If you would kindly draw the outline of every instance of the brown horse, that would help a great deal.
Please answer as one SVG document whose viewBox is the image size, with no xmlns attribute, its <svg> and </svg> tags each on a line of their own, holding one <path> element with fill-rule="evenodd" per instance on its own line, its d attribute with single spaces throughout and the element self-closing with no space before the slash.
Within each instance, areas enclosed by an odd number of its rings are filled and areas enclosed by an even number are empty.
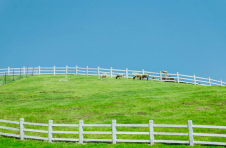
<svg viewBox="0 0 226 148">
<path fill-rule="evenodd" d="M 144 80 L 142 79 L 147 78 L 147 81 L 149 76 L 148 74 L 138 74 L 140 75 L 135 75 L 133 78 L 133 79 L 138 78 L 141 80 L 141 79 Z"/>
<path fill-rule="evenodd" d="M 100 74 L 98 79 L 104 80 L 102 79 L 104 78 L 108 79 L 108 75 L 106 74 Z"/>
<path fill-rule="evenodd" d="M 116 79 L 119 78 L 124 77 L 124 74 L 118 74 L 116 77 Z"/>
</svg>

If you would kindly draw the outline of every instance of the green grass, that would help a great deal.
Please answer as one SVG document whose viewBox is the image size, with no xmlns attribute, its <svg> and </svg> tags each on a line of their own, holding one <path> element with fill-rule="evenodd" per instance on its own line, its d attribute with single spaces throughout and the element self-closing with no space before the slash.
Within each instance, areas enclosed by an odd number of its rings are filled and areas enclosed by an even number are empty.
<svg viewBox="0 0 226 148">
<path fill-rule="evenodd" d="M 186 125 L 188 120 L 193 120 L 193 124 L 202 125 L 218 125 L 222 126 L 226 125 L 226 87 L 206 86 L 199 86 L 186 84 L 182 84 L 162 82 L 144 81 L 128 79 L 122 79 L 118 80 L 109 78 L 108 80 L 99 80 L 94 76 L 82 76 L 68 75 L 66 78 L 65 75 L 40 75 L 21 79 L 7 84 L 0 87 L 0 119 L 15 121 L 19 121 L 19 118 L 24 118 L 26 122 L 48 123 L 48 120 L 53 120 L 54 123 L 67 124 L 78 124 L 79 120 L 84 120 L 84 124 L 111 124 L 111 121 L 115 119 L 118 123 L 141 124 L 148 124 L 148 120 L 153 120 L 157 124 L 179 124 Z M 23 147 L 55 147 L 115 147 L 110 144 L 90 143 L 83 145 L 75 143 L 56 142 L 52 144 L 47 142 L 28 140 L 22 141 L 11 138 L 0 137 L 0 147 L 16 147 L 17 145 Z M 117 135 L 117 139 L 149 139 L 148 135 Z M 188 136 L 155 136 L 155 139 L 168 140 L 188 140 Z M 155 128 L 155 131 L 170 132 L 182 132 L 187 133 L 188 129 L 178 128 Z M 226 134 L 226 130 L 202 129 L 194 129 L 194 132 L 211 133 Z M 194 137 L 198 141 L 216 141 L 226 142 L 226 138 L 202 137 Z M 143 131 L 147 132 L 149 128 L 126 128 L 118 127 L 117 131 Z M 150 147 L 146 144 L 126 144 L 120 143 L 116 147 Z M 85 135 L 85 137 L 90 139 L 97 138 L 111 139 L 111 135 Z M 54 134 L 54 137 L 63 138 L 78 138 L 78 135 L 62 134 Z M 89 131 L 93 130 L 100 131 L 111 131 L 111 128 L 95 128 L 87 127 L 83 130 Z M 152 147 L 188 147 L 181 145 L 175 145 L 157 144 Z M 70 131 L 79 129 L 67 127 L 55 127 L 54 130 L 66 130 Z M 39 136 L 47 136 L 47 134 L 26 132 L 26 135 Z M 25 128 L 30 128 L 47 130 L 47 127 L 25 126 Z M 0 126 L 4 126 L 19 127 L 16 125 L 0 123 Z M 18 131 L 0 130 L 0 132 L 9 132 L 18 134 Z M 70 81 L 57 81 L 66 79 Z"/>
<path fill-rule="evenodd" d="M 13 75 L 15 76 L 11 75 L 5 75 L 7 76 L 3 75 L 1 76 L 0 77 L 0 85 L 2 85 L 6 83 L 11 83 L 9 82 L 15 81 L 22 78 L 26 77 L 26 75 L 20 75 L 22 76 L 18 75 Z M 32 75 L 27 75 L 27 77 L 30 77 Z"/>
</svg>

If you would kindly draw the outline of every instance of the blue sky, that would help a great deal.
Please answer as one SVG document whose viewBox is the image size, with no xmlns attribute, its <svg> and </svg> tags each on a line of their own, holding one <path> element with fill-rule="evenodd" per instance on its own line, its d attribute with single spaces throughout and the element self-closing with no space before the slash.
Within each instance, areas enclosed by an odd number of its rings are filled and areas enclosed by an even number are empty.
<svg viewBox="0 0 226 148">
<path fill-rule="evenodd" d="M 154 72 L 158 72 L 161 70 L 166 70 L 171 73 L 177 73 L 191 75 L 195 74 L 201 77 L 210 77 L 214 79 L 226 81 L 225 75 L 226 71 L 226 0 L 220 0 L 154 0 L 71 0 L 64 1 L 62 0 L 43 1 L 37 0 L 0 0 L 0 69 L 8 67 L 37 66 L 49 67 L 50 66 L 73 66 L 77 65 L 81 67 L 97 67 L 110 68 L 139 70 L 143 69 Z"/>
</svg>

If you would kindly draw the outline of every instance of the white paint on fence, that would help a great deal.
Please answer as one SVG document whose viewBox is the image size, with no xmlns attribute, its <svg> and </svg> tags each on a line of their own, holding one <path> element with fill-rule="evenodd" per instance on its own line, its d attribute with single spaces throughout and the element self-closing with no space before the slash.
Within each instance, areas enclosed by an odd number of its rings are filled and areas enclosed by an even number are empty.
<svg viewBox="0 0 226 148">
<path fill-rule="evenodd" d="M 48 131 L 40 130 L 28 129 L 23 128 L 25 129 L 23 130 L 24 132 L 27 131 L 35 132 L 42 133 L 48 133 Z"/>
<path fill-rule="evenodd" d="M 78 75 L 78 66 L 76 64 L 75 71 L 76 75 Z"/>
<path fill-rule="evenodd" d="M 192 120 L 188 120 L 188 124 L 189 134 L 189 140 L 190 146 L 193 146 L 194 144 L 193 129 L 192 126 Z"/>
<path fill-rule="evenodd" d="M 126 68 L 126 77 L 128 80 L 128 68 Z"/>
<path fill-rule="evenodd" d="M 111 66 L 110 68 L 110 77 L 112 78 L 113 77 L 112 68 Z"/>
<path fill-rule="evenodd" d="M 226 137 L 226 134 L 215 134 L 201 133 L 193 133 L 194 136 L 205 136 L 218 137 Z"/>
<path fill-rule="evenodd" d="M 88 76 L 88 66 L 86 66 L 86 76 Z"/>
<path fill-rule="evenodd" d="M 23 73 L 25 76 L 25 66 L 23 66 Z"/>
<path fill-rule="evenodd" d="M 79 143 L 83 143 L 83 138 L 84 140 L 83 135 L 83 120 L 79 120 Z"/>
<path fill-rule="evenodd" d="M 48 141 L 51 142 L 52 142 L 52 129 L 53 131 L 52 127 L 53 121 L 51 120 L 49 120 L 48 129 Z"/>
<path fill-rule="evenodd" d="M 117 135 L 116 134 L 116 120 L 112 120 L 112 143 L 115 144 L 116 144 Z"/>
<path fill-rule="evenodd" d="M 53 120 L 49 120 L 48 124 L 38 123 L 24 122 L 24 118 L 20 118 L 20 122 L 11 121 L 5 120 L 0 120 L 0 122 L 7 123 L 15 124 L 19 124 L 20 128 L 16 128 L 0 126 L 0 129 L 4 129 L 16 131 L 20 131 L 20 135 L 0 132 L 0 135 L 20 138 L 22 141 L 25 138 L 43 140 L 47 140 L 50 142 L 54 141 L 52 140 L 59 141 L 77 141 L 81 143 L 89 141 L 98 142 L 113 142 L 111 143 L 115 144 L 118 142 L 132 142 L 149 143 L 152 145 L 155 143 L 169 143 L 186 144 L 190 144 L 191 147 L 195 144 L 205 144 L 218 145 L 222 145 L 226 146 L 226 143 L 222 142 L 199 141 L 194 141 L 194 135 L 197 136 L 201 136 L 222 137 L 226 137 L 226 134 L 193 133 L 193 128 L 205 128 L 222 129 L 226 129 L 226 126 L 220 126 L 198 125 L 193 125 L 191 120 L 188 120 L 188 124 L 186 125 L 175 125 L 159 124 L 155 124 L 154 125 L 153 120 L 149 120 L 149 124 L 116 124 L 116 120 L 112 120 L 112 124 L 84 124 L 82 119 L 79 122 L 79 124 L 53 124 Z M 188 133 L 183 133 L 161 132 L 154 132 L 154 127 L 171 127 L 186 128 L 188 129 Z M 189 141 L 162 140 L 156 140 L 154 139 L 154 135 L 158 135 L 185 136 L 189 136 Z M 117 134 L 122 134 L 127 135 L 125 134 L 140 135 L 148 135 L 150 136 L 150 140 L 145 140 L 139 139 L 135 140 L 121 139 L 117 139 Z M 123 131 L 117 132 L 117 127 L 149 127 L 149 132 L 133 132 Z M 110 134 L 112 135 L 112 139 L 84 139 L 84 134 L 101 134 L 105 135 L 105 134 L 109 135 Z M 53 134 L 57 134 L 55 133 L 68 134 L 79 134 L 79 139 L 61 138 L 53 138 Z M 83 127 L 112 127 L 112 131 L 84 131 Z M 64 127 L 79 127 L 79 131 L 53 131 L 53 126 Z M 48 127 L 48 131 L 43 130 L 29 129 L 25 129 L 24 126 L 25 124 L 29 125 L 44 126 Z M 49 137 L 41 137 L 31 136 L 25 135 L 25 131 L 35 132 L 42 133 L 47 133 Z"/>
<path fill-rule="evenodd" d="M 5 129 L 17 131 L 20 131 L 20 129 L 16 128 L 7 127 L 3 126 L 0 126 L 0 129 Z"/>
<path fill-rule="evenodd" d="M 98 77 L 100 77 L 100 69 L 98 65 L 97 70 Z"/>
<path fill-rule="evenodd" d="M 149 120 L 149 125 L 150 139 L 150 144 L 153 145 L 154 143 L 154 133 L 153 120 Z"/>
<path fill-rule="evenodd" d="M 10 75 L 10 67 L 8 67 L 8 75 Z"/>
<path fill-rule="evenodd" d="M 20 118 L 20 140 L 24 140 L 24 118 Z"/>
<path fill-rule="evenodd" d="M 41 67 L 39 65 L 38 70 L 39 76 L 41 73 Z"/>
<path fill-rule="evenodd" d="M 56 73 L 56 67 L 54 65 L 53 69 L 54 71 L 54 76 Z"/>
<path fill-rule="evenodd" d="M 196 85 L 196 78 L 194 73 L 193 79 L 194 81 L 194 85 Z"/>
<path fill-rule="evenodd" d="M 177 83 L 181 82 L 179 80 L 179 73 L 177 71 Z"/>
</svg>

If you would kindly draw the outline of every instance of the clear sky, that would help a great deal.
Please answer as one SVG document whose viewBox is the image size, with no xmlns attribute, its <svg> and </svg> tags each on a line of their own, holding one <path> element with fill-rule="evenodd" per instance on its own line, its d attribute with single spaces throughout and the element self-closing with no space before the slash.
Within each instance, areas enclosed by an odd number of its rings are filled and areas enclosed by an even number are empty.
<svg viewBox="0 0 226 148">
<path fill-rule="evenodd" d="M 81 67 L 97 67 L 110 68 L 139 70 L 144 69 L 148 71 L 157 72 L 161 70 L 166 70 L 171 73 L 178 72 L 182 74 L 193 75 L 204 77 L 210 77 L 214 79 L 226 81 L 226 0 L 48 0 L 0 0 L 0 69 L 8 67 L 37 66 L 49 67 L 50 66 L 73 66 L 77 65 Z"/>
</svg>

